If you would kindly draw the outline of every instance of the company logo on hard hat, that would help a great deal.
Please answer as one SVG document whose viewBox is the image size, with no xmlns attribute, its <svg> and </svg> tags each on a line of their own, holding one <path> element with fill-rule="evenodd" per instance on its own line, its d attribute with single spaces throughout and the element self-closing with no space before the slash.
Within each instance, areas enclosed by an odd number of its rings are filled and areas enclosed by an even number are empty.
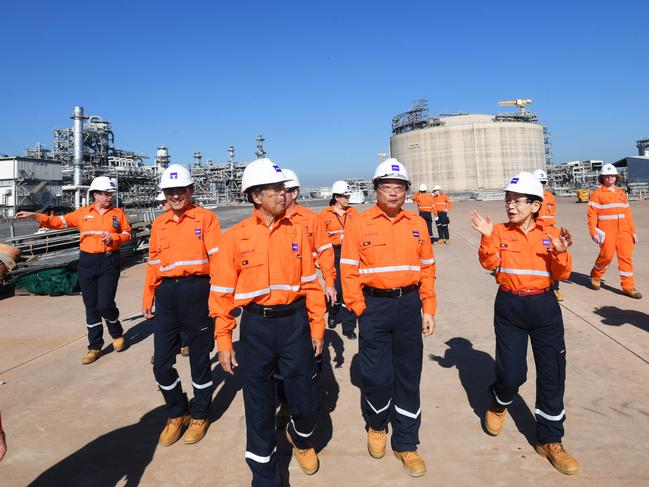
<svg viewBox="0 0 649 487">
<path fill-rule="evenodd" d="M 510 183 L 511 184 L 516 184 L 519 180 L 519 178 L 517 177 L 513 177 Z"/>
<path fill-rule="evenodd" d="M 177 179 L 178 177 L 178 173 L 176 172 L 171 172 L 170 175 L 170 179 Z"/>
<path fill-rule="evenodd" d="M 281 168 L 278 165 L 274 164 L 273 167 L 276 171 L 277 172 L 282 172 Z"/>
<path fill-rule="evenodd" d="M 392 163 L 391 168 L 393 171 L 397 171 L 397 173 L 400 169 L 399 165 L 397 164 L 393 164 Z"/>
</svg>

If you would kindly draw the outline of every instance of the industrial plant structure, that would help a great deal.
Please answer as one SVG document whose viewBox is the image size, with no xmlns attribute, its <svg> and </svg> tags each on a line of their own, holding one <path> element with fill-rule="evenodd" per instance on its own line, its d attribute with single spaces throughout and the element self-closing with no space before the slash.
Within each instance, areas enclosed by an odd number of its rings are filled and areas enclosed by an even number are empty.
<svg viewBox="0 0 649 487">
<path fill-rule="evenodd" d="M 532 171 L 545 168 L 550 158 L 549 132 L 539 123 L 536 115 L 524 109 L 531 99 L 505 101 L 500 104 L 519 106 L 522 111 L 487 115 L 462 113 L 441 115 L 437 117 L 430 116 L 426 100 L 421 100 L 411 109 L 394 117 L 392 123 L 392 135 L 390 139 L 391 156 L 396 158 L 406 166 L 415 187 L 423 183 L 430 186 L 438 183 L 445 191 L 457 193 L 470 193 L 478 191 L 502 189 L 509 177 L 521 171 Z"/>
</svg>

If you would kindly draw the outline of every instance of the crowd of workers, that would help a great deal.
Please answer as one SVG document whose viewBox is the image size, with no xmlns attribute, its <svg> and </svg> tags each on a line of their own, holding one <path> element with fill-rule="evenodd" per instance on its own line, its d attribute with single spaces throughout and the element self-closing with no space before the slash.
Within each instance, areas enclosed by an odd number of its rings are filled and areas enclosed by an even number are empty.
<svg viewBox="0 0 649 487">
<path fill-rule="evenodd" d="M 414 197 L 420 216 L 403 209 L 410 183 L 406 168 L 396 159 L 387 159 L 376 168 L 373 181 L 377 204 L 361 213 L 349 205 L 350 189 L 345 181 L 334 182 L 329 207 L 319 214 L 297 203 L 301 185 L 297 174 L 266 159 L 257 159 L 244 169 L 241 192 L 253 206 L 251 215 L 222 234 L 217 215 L 192 203 L 194 187 L 190 172 L 182 165 L 170 165 L 160 177 L 161 201 L 168 207 L 152 224 L 142 306 L 143 317 L 155 320 L 153 374 L 164 399 L 168 419 L 158 440 L 165 447 L 182 438 L 188 444 L 199 442 L 206 434 L 213 387 L 209 356 L 217 342 L 219 364 L 227 374 L 241 374 L 247 434 L 245 458 L 251 470 L 254 486 L 281 485 L 275 440 L 275 418 L 278 401 L 290 417 L 284 432 L 299 466 L 308 476 L 318 472 L 319 460 L 311 443 L 320 407 L 319 364 L 326 325 L 334 329 L 339 322 L 346 338 L 354 340 L 359 329 L 359 360 L 368 453 L 375 459 L 384 457 L 389 429 L 392 450 L 410 476 L 424 476 L 427 466 L 417 451 L 421 421 L 420 384 L 424 338 L 434 333 L 436 308 L 434 243 L 449 244 L 448 215 L 454 203 L 435 185 L 431 195 L 423 183 Z M 562 446 L 566 355 L 558 282 L 567 279 L 572 269 L 570 231 L 556 227 L 556 201 L 544 187 L 548 176 L 540 169 L 535 174 L 523 172 L 513 177 L 505 189 L 506 223 L 495 224 L 475 211 L 470 214 L 473 228 L 482 235 L 478 255 L 481 266 L 494 272 L 499 287 L 493 312 L 496 341 L 495 381 L 490 388 L 490 404 L 483 419 L 487 433 L 498 436 L 504 425 L 508 408 L 526 378 L 527 340 L 531 340 L 537 374 L 535 415 L 539 442 L 535 450 L 563 474 L 575 474 L 580 465 Z M 89 346 L 81 362 L 89 365 L 101 356 L 104 320 L 117 352 L 126 348 L 115 297 L 120 270 L 119 246 L 130 238 L 130 227 L 122 210 L 111 206 L 115 185 L 107 177 L 97 177 L 90 186 L 92 204 L 60 217 L 20 211 L 16 218 L 35 218 L 46 228 L 78 227 L 81 235 L 79 277 L 86 313 Z M 600 174 L 602 186 L 592 194 L 587 214 L 591 237 L 601 248 L 591 274 L 591 288 L 599 289 L 602 275 L 617 251 L 623 292 L 633 298 L 641 298 L 633 279 L 631 253 L 638 240 L 626 194 L 615 185 L 620 180 L 615 167 L 607 163 Z M 174 365 L 181 346 L 188 348 L 193 396 L 189 401 Z M 240 313 L 239 341 L 235 352 L 232 336 Z M 432 221 L 436 222 L 438 237 L 433 236 Z M 325 285 L 321 287 L 318 267 Z"/>
</svg>

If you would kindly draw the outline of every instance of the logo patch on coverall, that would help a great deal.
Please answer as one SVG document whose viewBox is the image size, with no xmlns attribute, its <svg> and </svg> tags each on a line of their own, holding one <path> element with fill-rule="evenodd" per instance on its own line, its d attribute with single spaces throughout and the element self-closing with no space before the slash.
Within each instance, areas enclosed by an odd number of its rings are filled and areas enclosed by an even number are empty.
<svg viewBox="0 0 649 487">
<path fill-rule="evenodd" d="M 292 251 L 294 252 L 298 252 L 299 248 L 299 247 L 297 243 L 293 243 L 292 246 Z"/>
<path fill-rule="evenodd" d="M 195 230 L 195 234 L 199 237 L 198 238 L 202 240 L 203 239 L 202 232 L 200 228 L 196 228 Z"/>
<path fill-rule="evenodd" d="M 117 229 L 119 228 L 119 224 L 118 220 L 116 216 L 113 216 L 113 225 L 112 223 L 113 228 Z"/>
<path fill-rule="evenodd" d="M 413 230 L 413 236 L 417 238 L 420 236 L 419 232 L 415 230 L 414 232 Z"/>
</svg>

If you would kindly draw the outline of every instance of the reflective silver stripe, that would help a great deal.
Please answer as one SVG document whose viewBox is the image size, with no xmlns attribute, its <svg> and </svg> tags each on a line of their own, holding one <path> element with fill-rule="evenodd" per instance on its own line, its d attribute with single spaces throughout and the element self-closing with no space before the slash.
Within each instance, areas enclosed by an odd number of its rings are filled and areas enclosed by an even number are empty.
<svg viewBox="0 0 649 487">
<path fill-rule="evenodd" d="M 417 208 L 422 209 L 431 209 L 434 207 L 432 206 L 420 206 Z"/>
<path fill-rule="evenodd" d="M 359 261 L 357 260 L 345 258 L 341 258 L 340 261 L 341 264 L 346 264 L 350 265 L 359 266 Z"/>
<path fill-rule="evenodd" d="M 633 277 L 633 272 L 631 272 L 619 271 L 619 274 L 624 277 Z"/>
<path fill-rule="evenodd" d="M 316 251 L 317 252 L 319 253 L 329 248 L 331 248 L 334 246 L 330 243 L 326 244 L 317 248 Z"/>
<path fill-rule="evenodd" d="M 102 324 L 101 320 L 100 322 L 92 324 L 87 324 L 88 329 L 89 328 L 92 328 L 97 326 L 101 326 Z"/>
<path fill-rule="evenodd" d="M 301 277 L 301 282 L 304 283 L 312 281 L 316 279 L 317 278 L 317 274 L 315 272 L 314 274 L 307 276 L 305 276 Z"/>
<path fill-rule="evenodd" d="M 59 216 L 59 217 L 62 222 L 64 226 L 64 228 L 68 228 L 68 224 L 67 221 L 64 216 L 60 215 L 62 216 Z"/>
<path fill-rule="evenodd" d="M 235 288 L 226 287 L 218 286 L 210 286 L 210 291 L 223 293 L 230 294 L 234 292 Z"/>
<path fill-rule="evenodd" d="M 624 203 L 601 204 L 599 204 L 591 201 L 590 200 L 589 205 L 599 209 L 620 208 L 628 208 L 629 206 L 628 204 Z"/>
<path fill-rule="evenodd" d="M 342 230 L 328 231 L 328 234 L 335 234 L 344 233 L 344 229 Z"/>
<path fill-rule="evenodd" d="M 535 409 L 535 414 L 540 416 L 548 420 L 553 421 L 558 421 L 562 419 L 565 415 L 565 408 L 559 415 L 553 416 L 548 414 L 544 412 L 539 409 Z"/>
<path fill-rule="evenodd" d="M 273 290 L 296 291 L 294 292 L 296 292 L 300 290 L 300 285 L 277 284 L 271 285 L 269 289 L 272 291 Z"/>
<path fill-rule="evenodd" d="M 259 296 L 270 293 L 270 288 L 266 288 L 262 289 L 246 293 L 236 293 L 234 296 L 235 299 L 247 299 Z"/>
<path fill-rule="evenodd" d="M 435 259 L 433 258 L 429 258 L 431 259 L 420 259 L 420 263 L 424 265 L 431 265 L 435 263 Z"/>
<path fill-rule="evenodd" d="M 306 434 L 299 431 L 298 431 L 292 418 L 291 419 L 291 423 L 295 432 L 300 436 L 306 438 L 310 437 L 313 433 L 315 430 L 315 429 L 309 433 Z"/>
<path fill-rule="evenodd" d="M 164 390 L 171 390 L 175 388 L 180 382 L 180 377 L 178 377 L 174 383 L 168 386 L 165 386 L 159 383 L 158 384 L 159 388 L 160 388 Z"/>
<path fill-rule="evenodd" d="M 359 269 L 359 274 L 369 274 L 385 272 L 413 271 L 421 271 L 420 266 L 401 265 L 399 266 L 388 266 L 384 267 L 364 268 Z"/>
<path fill-rule="evenodd" d="M 596 264 L 593 265 L 594 269 L 599 270 L 606 270 L 608 266 L 607 266 L 603 268 L 600 266 Z"/>
<path fill-rule="evenodd" d="M 208 255 L 211 255 L 219 251 L 219 247 L 214 247 L 216 248 L 213 248 L 207 251 Z"/>
<path fill-rule="evenodd" d="M 598 220 L 607 220 L 624 219 L 626 215 L 622 214 L 616 214 L 614 215 L 598 215 Z"/>
<path fill-rule="evenodd" d="M 108 322 L 106 323 L 114 324 L 120 321 L 118 320 L 120 319 L 117 319 L 113 321 L 109 320 L 105 320 Z"/>
<path fill-rule="evenodd" d="M 205 259 L 200 259 L 202 260 L 179 261 L 178 261 L 167 266 L 162 266 L 160 269 L 161 273 L 162 272 L 173 269 L 179 266 L 185 266 L 194 265 L 207 264 L 209 260 Z"/>
<path fill-rule="evenodd" d="M 378 410 L 374 407 L 370 401 L 366 397 L 366 401 L 373 411 L 377 414 L 379 414 L 384 411 L 388 409 L 391 403 L 391 399 L 389 399 L 387 404 L 382 408 Z"/>
<path fill-rule="evenodd" d="M 129 232 L 123 231 L 122 234 L 127 235 L 130 237 L 131 235 Z"/>
<path fill-rule="evenodd" d="M 265 457 L 260 456 L 255 454 L 248 451 L 245 452 L 245 458 L 250 459 L 258 463 L 269 463 L 272 456 L 276 451 L 276 448 L 274 448 L 270 455 Z"/>
<path fill-rule="evenodd" d="M 155 260 L 150 260 L 149 259 L 148 264 L 153 265 L 160 264 L 161 260 L 159 259 L 153 259 Z"/>
<path fill-rule="evenodd" d="M 110 232 L 104 231 L 87 231 L 85 232 L 80 232 L 80 234 L 81 236 L 86 235 L 106 235 L 110 234 Z"/>
<path fill-rule="evenodd" d="M 412 413 L 403 409 L 399 408 L 395 403 L 395 411 L 400 414 L 413 419 L 417 419 L 421 412 L 421 408 L 420 407 L 416 413 Z"/>
<path fill-rule="evenodd" d="M 277 373 L 273 373 L 272 375 L 274 379 L 281 380 L 283 380 L 283 376 L 282 375 Z"/>
<path fill-rule="evenodd" d="M 206 383 L 202 384 L 198 384 L 192 381 L 192 384 L 194 388 L 199 389 L 204 389 L 212 386 L 213 385 L 213 381 L 210 381 Z"/>
<path fill-rule="evenodd" d="M 625 215 L 623 214 L 615 214 L 613 215 L 598 215 L 598 219 L 603 220 L 608 220 L 621 219 L 625 218 Z"/>
<path fill-rule="evenodd" d="M 550 273 L 546 271 L 535 270 L 525 269 L 517 269 L 503 268 L 498 268 L 498 272 L 507 274 L 522 275 L 532 275 L 539 276 L 550 277 Z"/>
<path fill-rule="evenodd" d="M 316 372 L 311 378 L 312 380 L 316 378 L 318 374 L 318 372 Z"/>
<path fill-rule="evenodd" d="M 552 216 L 541 216 L 538 218 L 545 219 L 552 219 L 556 217 Z"/>
<path fill-rule="evenodd" d="M 504 406 L 508 406 L 508 405 L 512 404 L 513 400 L 506 402 L 501 400 L 494 391 L 492 391 L 495 398 L 498 403 Z"/>
</svg>

